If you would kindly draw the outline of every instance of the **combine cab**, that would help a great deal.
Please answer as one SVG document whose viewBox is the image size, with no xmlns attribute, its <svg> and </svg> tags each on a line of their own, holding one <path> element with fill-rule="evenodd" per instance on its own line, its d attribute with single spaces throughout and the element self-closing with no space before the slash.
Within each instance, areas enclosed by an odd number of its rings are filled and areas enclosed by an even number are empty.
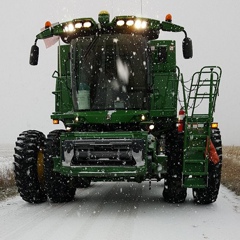
<svg viewBox="0 0 240 240">
<path fill-rule="evenodd" d="M 185 35 L 182 43 L 184 59 L 192 59 L 192 43 L 183 27 L 172 23 L 171 15 L 167 15 L 166 20 L 161 22 L 153 19 L 131 16 L 117 16 L 111 21 L 108 13 L 104 11 L 99 14 L 98 23 L 91 18 L 79 18 L 53 26 L 48 21 L 44 30 L 38 34 L 31 50 L 30 65 L 37 65 L 39 52 L 37 41 L 41 39 L 53 42 L 61 39 L 63 44 L 58 46 L 58 70 L 52 75 L 56 79 L 55 100 L 55 110 L 51 116 L 54 124 L 63 123 L 66 129 L 52 131 L 45 137 L 43 133 L 35 130 L 29 130 L 20 134 L 16 142 L 15 153 L 15 171 L 17 186 L 21 196 L 26 202 L 37 203 L 43 202 L 48 199 L 53 202 L 64 202 L 73 200 L 77 187 L 88 187 L 92 181 L 124 181 L 135 182 L 164 180 L 163 198 L 170 203 L 184 203 L 187 193 L 187 188 L 192 188 L 195 201 L 204 204 L 216 201 L 220 184 L 222 153 L 221 138 L 217 123 L 213 122 L 213 117 L 222 69 L 214 66 L 205 67 L 199 72 L 194 74 L 188 94 L 181 73 L 176 64 L 176 46 L 174 40 L 158 40 L 160 31 L 181 32 Z M 178 105 L 178 93 L 183 88 L 183 105 Z M 181 116 L 177 114 L 180 107 Z"/>
</svg>

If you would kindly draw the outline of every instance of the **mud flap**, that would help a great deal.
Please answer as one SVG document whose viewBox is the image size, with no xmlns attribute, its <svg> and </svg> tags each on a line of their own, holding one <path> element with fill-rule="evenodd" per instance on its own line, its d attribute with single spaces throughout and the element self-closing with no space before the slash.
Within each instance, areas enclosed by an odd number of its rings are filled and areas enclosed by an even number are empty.
<svg viewBox="0 0 240 240">
<path fill-rule="evenodd" d="M 208 156 L 209 160 L 215 164 L 219 163 L 220 159 L 218 154 L 217 153 L 216 149 L 211 140 L 212 139 L 207 138 L 207 142 L 206 146 L 205 155 Z"/>
</svg>

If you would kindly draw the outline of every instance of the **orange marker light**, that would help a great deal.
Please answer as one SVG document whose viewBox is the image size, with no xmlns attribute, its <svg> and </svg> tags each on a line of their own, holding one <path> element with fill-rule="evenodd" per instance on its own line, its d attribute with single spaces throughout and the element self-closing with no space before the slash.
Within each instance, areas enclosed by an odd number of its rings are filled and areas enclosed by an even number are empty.
<svg viewBox="0 0 240 240">
<path fill-rule="evenodd" d="M 51 25 L 52 25 L 50 21 L 46 21 L 45 24 L 45 29 L 51 27 Z"/>
<path fill-rule="evenodd" d="M 59 120 L 57 119 L 53 119 L 53 124 L 59 124 Z"/>
<path fill-rule="evenodd" d="M 218 128 L 218 123 L 217 122 L 213 122 L 212 124 L 211 122 L 211 128 Z"/>
<path fill-rule="evenodd" d="M 170 22 L 172 22 L 172 15 L 171 14 L 167 14 L 165 18 L 165 21 Z"/>
</svg>

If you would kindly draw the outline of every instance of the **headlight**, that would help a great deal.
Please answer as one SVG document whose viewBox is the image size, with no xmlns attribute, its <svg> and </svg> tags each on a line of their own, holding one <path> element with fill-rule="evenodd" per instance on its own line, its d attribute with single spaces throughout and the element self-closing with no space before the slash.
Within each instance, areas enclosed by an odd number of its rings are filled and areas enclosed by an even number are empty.
<svg viewBox="0 0 240 240">
<path fill-rule="evenodd" d="M 138 20 L 136 21 L 134 26 L 136 27 L 134 28 L 140 29 L 141 27 L 141 22 L 142 21 Z"/>
<path fill-rule="evenodd" d="M 134 21 L 132 20 L 128 20 L 126 23 L 127 26 L 133 26 L 134 25 Z"/>
<path fill-rule="evenodd" d="M 92 23 L 91 25 L 91 22 L 84 22 L 83 25 L 83 27 L 87 28 L 91 27 Z"/>
<path fill-rule="evenodd" d="M 124 20 L 118 20 L 116 24 L 118 25 L 116 26 L 123 26 L 125 24 Z"/>
<path fill-rule="evenodd" d="M 154 125 L 152 123 L 149 127 L 149 130 L 153 130 L 154 129 Z"/>
<path fill-rule="evenodd" d="M 136 20 L 132 19 L 127 20 L 119 19 L 116 23 L 116 25 L 121 27 L 125 25 L 125 24 L 130 27 L 133 26 L 137 29 L 146 29 L 147 27 L 147 21 L 139 19 Z"/>
<path fill-rule="evenodd" d="M 75 122 L 78 122 L 79 120 L 78 116 L 76 117 L 75 118 Z"/>
<path fill-rule="evenodd" d="M 146 21 L 136 20 L 134 25 L 136 29 L 145 29 L 147 26 L 147 22 Z"/>
<path fill-rule="evenodd" d="M 67 32 L 71 32 L 75 31 L 75 28 L 73 24 L 71 23 L 70 23 L 64 27 L 64 31 Z"/>
<path fill-rule="evenodd" d="M 145 29 L 147 26 L 147 22 L 146 21 L 142 21 L 141 26 L 142 29 Z"/>
<path fill-rule="evenodd" d="M 68 23 L 64 28 L 64 32 L 73 32 L 77 29 L 81 29 L 82 27 L 86 28 L 90 28 L 92 25 L 93 24 L 89 21 L 85 21 L 87 22 L 78 22 L 74 24 L 72 23 Z"/>
<path fill-rule="evenodd" d="M 82 23 L 76 23 L 75 26 L 75 28 L 81 28 L 82 27 Z"/>
<path fill-rule="evenodd" d="M 146 119 L 145 115 L 141 115 L 141 121 L 145 121 Z"/>
</svg>

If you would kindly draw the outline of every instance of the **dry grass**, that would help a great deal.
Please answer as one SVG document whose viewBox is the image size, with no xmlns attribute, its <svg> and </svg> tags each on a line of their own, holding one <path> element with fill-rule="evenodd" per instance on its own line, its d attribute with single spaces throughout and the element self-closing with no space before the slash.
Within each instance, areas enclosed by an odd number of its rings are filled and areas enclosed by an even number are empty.
<svg viewBox="0 0 240 240">
<path fill-rule="evenodd" d="M 14 174 L 12 169 L 7 169 L 7 170 L 3 172 L 5 173 L 1 172 L 0 173 L 0 201 L 1 201 L 11 196 L 13 196 L 17 194 L 17 188 L 15 182 Z"/>
<path fill-rule="evenodd" d="M 12 169 L 7 169 L 4 173 L 0 172 L 0 188 L 6 188 L 10 187 L 15 186 L 15 179 L 14 174 Z"/>
<path fill-rule="evenodd" d="M 223 185 L 224 185 L 228 188 L 233 191 L 238 195 L 240 195 L 240 147 L 238 146 L 224 146 L 223 149 L 223 157 L 222 176 L 221 181 Z"/>
<path fill-rule="evenodd" d="M 13 169 L 14 169 L 13 162 L 14 146 L 10 144 L 0 144 L 0 189 L 6 189 L 15 186 L 15 179 Z"/>
</svg>

